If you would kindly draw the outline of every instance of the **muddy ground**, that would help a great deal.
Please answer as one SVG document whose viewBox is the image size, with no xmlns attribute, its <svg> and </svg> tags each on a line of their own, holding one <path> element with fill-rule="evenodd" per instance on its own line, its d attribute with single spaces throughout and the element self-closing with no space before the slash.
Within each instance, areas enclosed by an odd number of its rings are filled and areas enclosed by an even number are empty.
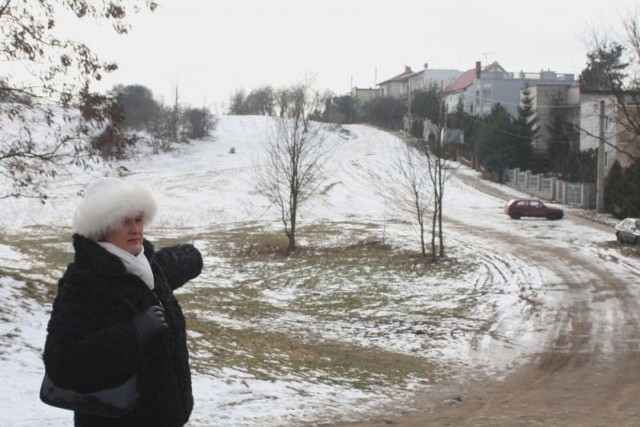
<svg viewBox="0 0 640 427">
<path fill-rule="evenodd" d="M 533 243 L 526 252 L 518 252 L 532 262 L 551 269 L 563 278 L 562 299 L 554 321 L 549 324 L 547 343 L 543 344 L 544 350 L 536 354 L 502 379 L 489 378 L 466 383 L 442 384 L 439 390 L 416 397 L 420 410 L 409 413 L 400 411 L 360 422 L 342 424 L 345 427 L 402 426 L 406 427 L 435 426 L 640 426 L 640 410 L 638 403 L 640 392 L 640 306 L 636 290 L 640 285 L 640 260 L 637 247 L 623 248 L 639 262 L 629 266 L 628 274 L 621 274 L 607 268 L 608 263 L 616 260 L 586 259 L 578 257 L 569 249 L 547 242 Z M 470 185 L 505 199 L 509 196 L 479 182 L 467 179 Z M 513 244 L 514 250 L 523 245 L 519 239 L 504 233 L 500 238 Z M 592 226 L 610 230 L 612 228 L 593 222 Z M 496 238 L 495 234 L 486 238 Z"/>
</svg>

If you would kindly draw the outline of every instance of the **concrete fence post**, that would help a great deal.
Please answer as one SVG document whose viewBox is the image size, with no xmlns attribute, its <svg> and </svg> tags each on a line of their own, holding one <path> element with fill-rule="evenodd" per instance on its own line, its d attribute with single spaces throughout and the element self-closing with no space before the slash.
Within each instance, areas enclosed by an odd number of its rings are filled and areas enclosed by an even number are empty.
<svg viewBox="0 0 640 427">
<path fill-rule="evenodd" d="M 542 174 L 538 174 L 537 177 L 537 191 L 540 192 L 542 191 L 542 182 L 543 178 Z"/>
</svg>

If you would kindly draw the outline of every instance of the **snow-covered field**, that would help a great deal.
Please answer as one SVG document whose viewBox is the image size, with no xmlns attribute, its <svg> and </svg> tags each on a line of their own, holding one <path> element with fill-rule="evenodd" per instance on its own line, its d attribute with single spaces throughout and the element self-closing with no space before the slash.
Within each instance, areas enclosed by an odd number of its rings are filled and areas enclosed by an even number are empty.
<svg viewBox="0 0 640 427">
<path fill-rule="evenodd" d="M 234 236 L 282 232 L 277 212 L 254 190 L 252 172 L 266 144 L 268 118 L 221 116 L 214 138 L 195 142 L 174 152 L 155 156 L 143 155 L 121 164 L 129 170 L 129 179 L 146 181 L 154 189 L 159 205 L 158 220 L 146 231 L 149 240 L 189 239 L 202 251 L 206 262 L 203 274 L 179 292 L 190 326 L 195 405 L 190 426 L 287 426 L 310 425 L 353 419 L 408 402 L 413 391 L 436 386 L 440 375 L 498 375 L 544 345 L 545 327 L 558 295 L 547 288 L 560 280 L 553 271 L 524 260 L 498 237 L 506 234 L 524 239 L 551 240 L 576 249 L 576 256 L 606 258 L 613 234 L 580 224 L 570 215 L 561 221 L 511 220 L 502 212 L 504 201 L 474 190 L 457 179 L 455 175 L 476 173 L 456 164 L 446 188 L 445 233 L 447 252 L 454 262 L 424 275 L 419 268 L 373 265 L 347 271 L 337 262 L 339 269 L 299 266 L 299 260 L 247 258 L 245 264 L 228 257 Z M 0 200 L 0 267 L 6 274 L 0 278 L 0 371 L 0 425 L 30 427 L 71 425 L 71 414 L 40 403 L 37 395 L 43 371 L 40 357 L 54 284 L 70 253 L 70 219 L 76 203 L 76 195 L 92 178 L 109 172 L 102 168 L 61 179 L 52 187 L 52 199 L 44 205 L 32 200 Z M 419 251 L 417 230 L 411 214 L 396 201 L 402 186 L 393 165 L 404 145 L 397 137 L 368 127 L 355 125 L 343 127 L 349 132 L 332 133 L 327 144 L 334 148 L 320 193 L 301 208 L 299 244 L 304 247 L 343 247 L 363 241 L 383 242 L 397 251 Z M 281 346 L 260 352 L 261 360 L 242 343 L 256 342 L 261 333 L 268 337 L 283 335 L 301 345 L 373 350 L 427 360 L 435 366 L 431 373 L 410 372 L 392 380 L 388 372 L 370 376 L 352 369 L 331 370 L 329 362 L 315 366 L 298 365 Z M 636 268 L 634 263 L 619 256 L 612 267 L 622 272 Z M 344 300 L 369 294 L 376 297 L 345 309 Z M 247 308 L 250 304 L 260 307 L 252 311 Z M 485 238 L 494 231 L 496 239 Z"/>
</svg>

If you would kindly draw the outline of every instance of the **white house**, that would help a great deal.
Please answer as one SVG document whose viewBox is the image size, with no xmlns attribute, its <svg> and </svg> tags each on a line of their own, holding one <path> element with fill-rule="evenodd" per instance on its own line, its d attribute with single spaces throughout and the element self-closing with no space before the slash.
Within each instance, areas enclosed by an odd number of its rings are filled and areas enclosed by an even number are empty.
<svg viewBox="0 0 640 427">
<path fill-rule="evenodd" d="M 386 97 L 399 98 L 405 98 L 408 94 L 408 81 L 413 72 L 409 66 L 405 66 L 405 70 L 401 73 L 397 75 L 378 84 L 380 91 L 380 96 Z"/>
<path fill-rule="evenodd" d="M 449 86 L 462 72 L 450 69 L 429 69 L 428 64 L 424 64 L 424 68 L 414 73 L 410 66 L 405 66 L 404 72 L 382 82 L 378 83 L 380 90 L 380 95 L 390 97 L 403 99 L 408 98 L 410 93 L 426 91 L 433 85 L 442 88 Z"/>
<path fill-rule="evenodd" d="M 483 68 L 480 62 L 476 62 L 475 68 L 468 70 L 460 75 L 457 80 L 445 89 L 445 103 L 448 112 L 455 112 L 458 104 L 462 102 L 463 110 L 469 114 L 477 116 L 483 116 L 488 115 L 496 104 L 502 105 L 512 117 L 516 117 L 518 107 L 520 103 L 520 92 L 523 87 L 541 84 L 566 86 L 574 84 L 574 74 L 559 74 L 553 71 L 542 71 L 538 73 L 529 73 L 521 72 L 516 75 L 505 70 L 497 61 Z"/>
<path fill-rule="evenodd" d="M 458 78 L 462 73 L 461 71 L 450 69 L 429 69 L 426 62 L 422 70 L 412 73 L 408 78 L 408 91 L 412 93 L 417 92 L 423 92 L 428 90 L 434 86 L 442 90 Z"/>
</svg>

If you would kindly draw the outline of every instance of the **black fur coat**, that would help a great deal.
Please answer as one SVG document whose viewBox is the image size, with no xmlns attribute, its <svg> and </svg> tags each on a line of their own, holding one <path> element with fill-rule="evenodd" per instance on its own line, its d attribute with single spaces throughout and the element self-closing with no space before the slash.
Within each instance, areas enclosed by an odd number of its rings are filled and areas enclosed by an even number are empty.
<svg viewBox="0 0 640 427">
<path fill-rule="evenodd" d="M 202 257 L 194 246 L 186 244 L 161 249 L 156 252 L 148 241 L 144 241 L 144 250 L 153 271 L 155 290 L 150 290 L 140 278 L 127 272 L 121 260 L 101 247 L 96 242 L 76 234 L 72 237 L 76 256 L 60 280 L 49 323 L 44 352 L 44 362 L 50 378 L 59 386 L 85 392 L 114 387 L 138 372 L 139 397 L 137 409 L 125 418 L 111 419 L 75 413 L 75 425 L 83 427 L 118 426 L 132 426 L 176 427 L 184 425 L 189 419 L 193 405 L 185 320 L 173 291 L 201 273 Z M 131 302 L 139 312 L 160 301 L 165 310 L 165 315 L 169 328 L 161 332 L 144 345 L 139 340 L 131 322 L 135 310 L 123 301 L 122 297 Z"/>
</svg>

